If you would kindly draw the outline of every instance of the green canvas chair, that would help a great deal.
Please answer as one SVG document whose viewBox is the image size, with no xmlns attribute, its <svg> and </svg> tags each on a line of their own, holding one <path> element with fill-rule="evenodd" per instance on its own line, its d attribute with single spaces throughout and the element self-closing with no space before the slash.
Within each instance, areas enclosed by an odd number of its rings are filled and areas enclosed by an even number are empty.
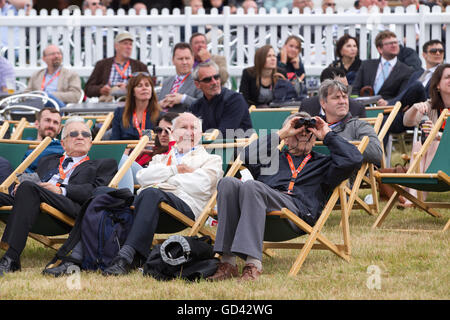
<svg viewBox="0 0 450 320">
<path fill-rule="evenodd" d="M 257 132 L 258 136 L 262 134 L 268 134 L 272 130 L 278 130 L 281 128 L 284 121 L 289 115 L 298 111 L 298 107 L 296 108 L 256 108 L 254 105 L 249 108 L 249 112 L 252 123 L 253 129 Z"/>
<path fill-rule="evenodd" d="M 450 202 L 440 202 L 436 203 L 430 202 L 425 202 L 420 200 L 404 190 L 403 186 L 421 191 L 436 192 L 445 192 L 450 191 L 450 154 L 449 150 L 450 142 L 450 126 L 446 125 L 440 141 L 439 146 L 431 163 L 425 173 L 415 173 L 420 163 L 421 159 L 436 136 L 444 121 L 449 116 L 449 109 L 444 109 L 434 126 L 424 144 L 405 174 L 399 174 L 375 173 L 375 177 L 382 183 L 390 184 L 395 191 L 371 228 L 378 228 L 382 223 L 390 212 L 400 195 L 404 196 L 418 207 L 434 217 L 442 217 L 434 208 L 450 208 Z M 450 222 L 444 226 L 443 231 L 449 230 Z"/>
</svg>

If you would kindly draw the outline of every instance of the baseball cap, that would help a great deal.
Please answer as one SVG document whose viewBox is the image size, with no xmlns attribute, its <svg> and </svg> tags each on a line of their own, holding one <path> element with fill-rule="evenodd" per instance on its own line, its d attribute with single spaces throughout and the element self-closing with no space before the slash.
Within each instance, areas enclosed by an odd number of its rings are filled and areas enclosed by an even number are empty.
<svg viewBox="0 0 450 320">
<path fill-rule="evenodd" d="M 121 41 L 129 39 L 129 40 L 134 41 L 134 37 L 129 33 L 127 32 L 123 32 L 116 35 L 114 42 L 117 43 L 121 42 Z"/>
</svg>

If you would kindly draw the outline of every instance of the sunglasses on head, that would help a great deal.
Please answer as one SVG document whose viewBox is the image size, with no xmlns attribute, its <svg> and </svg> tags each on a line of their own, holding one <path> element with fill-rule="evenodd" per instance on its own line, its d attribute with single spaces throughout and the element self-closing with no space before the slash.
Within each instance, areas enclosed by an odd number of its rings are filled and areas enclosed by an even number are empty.
<svg viewBox="0 0 450 320">
<path fill-rule="evenodd" d="M 66 136 L 66 137 L 69 136 L 73 138 L 75 138 L 79 136 L 81 133 L 82 137 L 86 138 L 90 138 L 91 137 L 91 133 L 86 131 L 80 131 L 82 132 L 76 131 L 72 131 L 67 135 Z"/>
<path fill-rule="evenodd" d="M 150 77 L 150 74 L 147 72 L 135 72 L 131 74 L 130 77 L 135 77 L 139 75 L 141 75 L 145 76 Z"/>
<path fill-rule="evenodd" d="M 438 53 L 438 52 L 442 54 L 444 53 L 444 49 L 438 48 L 431 48 L 433 49 L 429 49 L 428 52 L 429 53 L 434 54 Z"/>
<path fill-rule="evenodd" d="M 220 76 L 219 74 L 215 74 L 215 75 L 208 77 L 202 78 L 204 79 L 199 80 L 199 82 L 207 83 L 211 82 L 214 77 L 214 80 L 219 80 Z"/>
<path fill-rule="evenodd" d="M 156 127 L 154 130 L 155 133 L 158 134 L 162 134 L 163 130 L 164 131 L 167 133 L 169 133 L 169 130 L 171 129 L 159 127 Z"/>
</svg>

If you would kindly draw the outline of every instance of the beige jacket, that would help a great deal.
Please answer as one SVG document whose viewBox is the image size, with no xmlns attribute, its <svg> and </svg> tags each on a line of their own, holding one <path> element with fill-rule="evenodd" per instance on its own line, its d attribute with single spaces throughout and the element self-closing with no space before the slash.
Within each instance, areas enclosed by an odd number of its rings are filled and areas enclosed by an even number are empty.
<svg viewBox="0 0 450 320">
<path fill-rule="evenodd" d="M 142 169 L 136 173 L 137 182 L 142 186 L 138 193 L 143 189 L 150 187 L 157 187 L 164 191 L 173 193 L 189 205 L 197 219 L 213 193 L 216 189 L 218 181 L 223 175 L 222 166 L 222 160 L 220 156 L 209 154 L 202 146 L 198 146 L 195 150 L 190 152 L 182 157 L 180 163 L 177 163 L 174 148 L 167 154 L 155 155 L 152 159 L 147 168 Z M 195 169 L 193 173 L 186 173 L 180 174 L 177 170 L 177 164 L 184 164 Z M 171 157 L 172 164 L 168 166 L 169 157 Z"/>
<path fill-rule="evenodd" d="M 57 91 L 52 94 L 59 99 L 65 103 L 77 103 L 81 96 L 82 92 L 81 85 L 81 81 L 79 75 L 75 72 L 70 70 L 63 67 L 59 76 L 57 86 Z M 42 81 L 44 76 L 47 69 L 45 68 L 34 73 L 30 78 L 27 89 L 24 91 L 26 92 L 38 90 L 41 90 Z"/>
</svg>

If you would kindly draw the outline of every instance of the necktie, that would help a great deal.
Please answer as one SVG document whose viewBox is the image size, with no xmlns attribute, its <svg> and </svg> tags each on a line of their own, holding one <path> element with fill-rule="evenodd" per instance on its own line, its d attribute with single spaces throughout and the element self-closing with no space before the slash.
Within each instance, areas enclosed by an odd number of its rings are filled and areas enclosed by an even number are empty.
<svg viewBox="0 0 450 320">
<path fill-rule="evenodd" d="M 382 70 L 375 82 L 374 87 L 374 93 L 377 94 L 383 85 L 384 81 L 388 78 L 390 71 L 390 65 L 388 61 L 386 61 L 383 65 Z"/>
<path fill-rule="evenodd" d="M 43 182 L 48 182 L 53 176 L 59 172 L 58 165 L 57 167 L 53 168 L 47 172 L 47 174 L 40 180 Z M 70 157 L 66 157 L 63 162 L 62 164 L 62 168 L 64 169 L 68 168 L 67 167 L 70 162 L 73 162 L 73 159 Z"/>
<path fill-rule="evenodd" d="M 173 84 L 171 89 L 170 94 L 175 93 L 176 93 L 181 85 L 182 81 L 182 77 L 176 76 L 176 78 Z"/>
<path fill-rule="evenodd" d="M 419 77 L 418 81 L 423 82 L 431 71 L 429 70 L 425 70 L 421 76 Z"/>
</svg>

